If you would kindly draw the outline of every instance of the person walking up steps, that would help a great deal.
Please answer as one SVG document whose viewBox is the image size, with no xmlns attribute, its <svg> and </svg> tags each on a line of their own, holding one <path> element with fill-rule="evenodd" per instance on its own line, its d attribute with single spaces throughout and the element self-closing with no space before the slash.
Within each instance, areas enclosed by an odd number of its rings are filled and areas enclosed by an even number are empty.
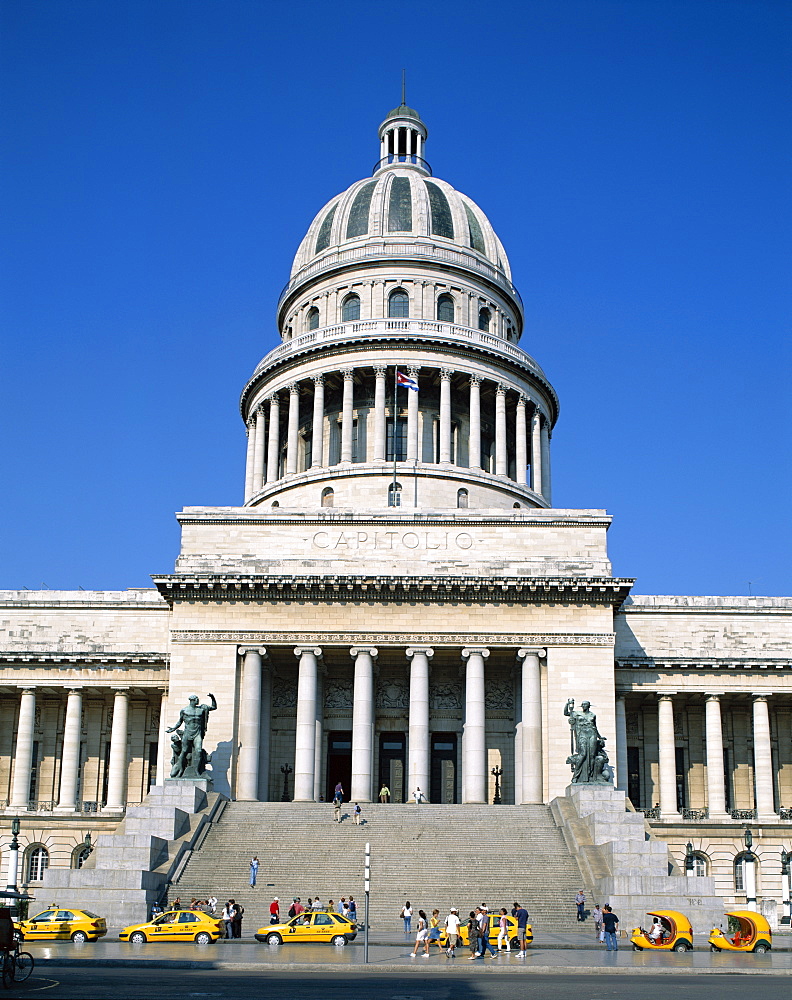
<svg viewBox="0 0 792 1000">
<path fill-rule="evenodd" d="M 582 923 L 585 919 L 585 895 L 582 889 L 578 891 L 575 897 L 575 903 L 577 910 L 577 921 Z"/>
<path fill-rule="evenodd" d="M 251 888 L 255 888 L 256 886 L 257 875 L 259 867 L 259 860 L 255 855 L 250 862 L 250 874 L 249 883 Z"/>
<path fill-rule="evenodd" d="M 355 802 L 353 813 L 353 817 L 355 825 L 360 825 L 361 819 L 361 808 L 359 804 Z"/>
</svg>

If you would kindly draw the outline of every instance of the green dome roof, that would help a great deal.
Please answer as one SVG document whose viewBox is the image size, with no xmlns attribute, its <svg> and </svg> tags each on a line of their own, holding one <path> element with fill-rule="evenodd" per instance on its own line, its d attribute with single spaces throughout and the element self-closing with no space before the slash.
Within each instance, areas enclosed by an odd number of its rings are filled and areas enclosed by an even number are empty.
<svg viewBox="0 0 792 1000">
<path fill-rule="evenodd" d="M 417 111 L 403 104 L 400 105 L 400 106 L 390 111 L 385 120 L 402 117 L 412 118 L 422 123 L 422 119 Z"/>
</svg>

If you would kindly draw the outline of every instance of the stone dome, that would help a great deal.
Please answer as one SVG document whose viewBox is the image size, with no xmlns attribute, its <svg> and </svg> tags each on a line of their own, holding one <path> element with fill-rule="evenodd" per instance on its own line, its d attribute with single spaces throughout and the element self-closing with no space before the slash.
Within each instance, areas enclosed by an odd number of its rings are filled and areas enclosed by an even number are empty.
<svg viewBox="0 0 792 1000">
<path fill-rule="evenodd" d="M 380 163 L 373 177 L 360 180 L 325 205 L 314 219 L 296 254 L 291 272 L 292 277 L 309 265 L 319 265 L 323 257 L 380 239 L 404 241 L 408 247 L 411 240 L 429 241 L 453 249 L 462 248 L 468 253 L 482 258 L 494 266 L 511 282 L 511 271 L 505 250 L 485 214 L 473 200 L 459 192 L 444 180 L 429 176 L 424 168 L 408 163 Z"/>
</svg>

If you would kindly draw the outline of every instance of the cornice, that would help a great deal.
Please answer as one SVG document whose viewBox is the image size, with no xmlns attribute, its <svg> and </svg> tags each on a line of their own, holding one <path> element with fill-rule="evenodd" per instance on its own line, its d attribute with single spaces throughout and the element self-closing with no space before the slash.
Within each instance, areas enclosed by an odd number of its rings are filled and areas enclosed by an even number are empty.
<svg viewBox="0 0 792 1000">
<path fill-rule="evenodd" d="M 710 656 L 697 658 L 693 657 L 674 658 L 670 657 L 616 657 L 616 668 L 624 671 L 643 670 L 670 672 L 682 670 L 694 670 L 698 671 L 715 670 L 788 670 L 792 669 L 792 662 L 789 658 L 775 660 L 760 658 L 743 658 Z"/>
<path fill-rule="evenodd" d="M 67 652 L 47 650 L 43 651 L 31 650 L 16 651 L 0 650 L 0 663 L 45 663 L 53 665 L 58 664 L 68 667 L 76 665 L 98 667 L 123 665 L 167 667 L 169 660 L 168 653 L 136 653 L 89 651 L 71 651 Z"/>
<path fill-rule="evenodd" d="M 216 574 L 174 574 L 151 577 L 163 596 L 171 604 L 186 600 L 237 601 L 260 600 L 272 601 L 311 600 L 323 601 L 398 602 L 415 597 L 438 603 L 519 603 L 523 604 L 566 603 L 615 606 L 623 601 L 634 581 L 620 578 L 552 578 L 516 577 L 499 579 L 475 577 L 443 577 L 361 576 L 343 575 L 299 576 Z"/>
<path fill-rule="evenodd" d="M 551 512 L 552 508 L 530 508 L 519 512 L 511 510 L 501 516 L 476 513 L 471 518 L 463 518 L 457 515 L 445 518 L 434 515 L 409 514 L 399 517 L 384 513 L 376 516 L 335 508 L 329 513 L 321 515 L 313 512 L 298 516 L 290 515 L 285 509 L 280 514 L 278 508 L 261 509 L 244 507 L 230 508 L 202 508 L 198 511 L 188 510 L 176 513 L 178 524 L 269 524 L 313 527 L 392 526 L 412 529 L 428 527 L 463 530 L 505 524 L 515 528 L 552 528 L 609 527 L 613 518 L 607 514 L 590 514 L 584 517 L 539 517 L 546 512 Z M 575 577 L 576 581 L 589 579 L 584 577 Z M 629 580 L 631 587 L 635 579 L 625 578 Z"/>
<path fill-rule="evenodd" d="M 177 630 L 172 633 L 174 643 L 184 644 L 213 642 L 234 643 L 258 643 L 318 646 L 322 648 L 373 643 L 380 645 L 457 646 L 482 645 L 488 647 L 512 647 L 526 644 L 545 647 L 574 646 L 614 646 L 614 635 L 610 633 L 421 633 L 403 632 L 282 632 L 227 630 Z"/>
</svg>

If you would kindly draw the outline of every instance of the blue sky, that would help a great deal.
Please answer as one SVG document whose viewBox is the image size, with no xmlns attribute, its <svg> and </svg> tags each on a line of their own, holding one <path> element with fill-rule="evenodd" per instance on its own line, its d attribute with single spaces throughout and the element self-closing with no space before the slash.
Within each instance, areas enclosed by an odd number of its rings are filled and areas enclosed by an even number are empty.
<svg viewBox="0 0 792 1000">
<path fill-rule="evenodd" d="M 368 172 L 378 155 L 376 126 L 399 100 L 401 68 L 408 68 L 408 98 L 430 127 L 427 156 L 435 172 L 481 204 L 504 242 L 527 310 L 523 347 L 543 365 L 561 397 L 561 415 L 553 440 L 554 502 L 565 507 L 605 507 L 614 517 L 609 540 L 616 575 L 637 577 L 635 593 L 790 594 L 790 405 L 792 6 L 786 2 L 566 0 L 479 3 L 402 0 L 399 4 L 169 0 L 5 0 L 0 7 L 0 92 L 4 223 L 0 267 L 1 399 L 0 588 L 106 589 L 150 585 L 149 574 L 171 570 L 179 546 L 174 511 L 186 505 L 232 505 L 242 502 L 245 438 L 238 394 L 258 360 L 276 344 L 274 308 L 298 243 L 321 204 Z"/>
</svg>

